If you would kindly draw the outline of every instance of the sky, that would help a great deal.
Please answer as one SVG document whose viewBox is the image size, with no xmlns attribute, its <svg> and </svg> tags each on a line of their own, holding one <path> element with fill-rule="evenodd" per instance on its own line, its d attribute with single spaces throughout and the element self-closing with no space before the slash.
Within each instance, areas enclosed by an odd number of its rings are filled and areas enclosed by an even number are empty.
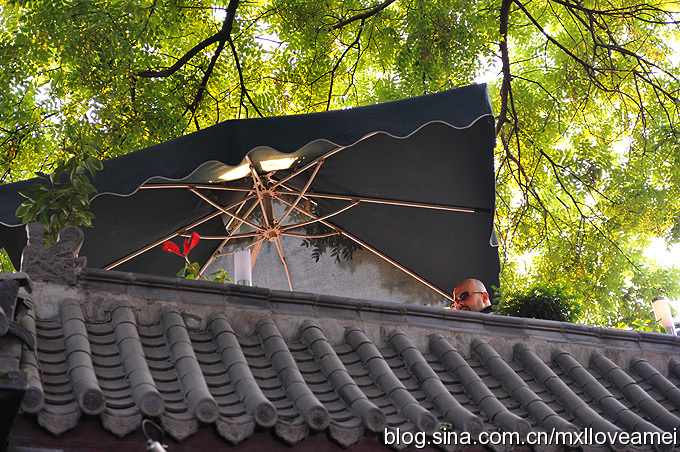
<svg viewBox="0 0 680 452">
<path fill-rule="evenodd" d="M 656 259 L 660 266 L 665 267 L 669 267 L 675 265 L 680 267 L 680 245 L 676 245 L 672 246 L 668 249 L 663 239 L 659 238 L 653 240 L 647 251 L 647 256 Z"/>
</svg>

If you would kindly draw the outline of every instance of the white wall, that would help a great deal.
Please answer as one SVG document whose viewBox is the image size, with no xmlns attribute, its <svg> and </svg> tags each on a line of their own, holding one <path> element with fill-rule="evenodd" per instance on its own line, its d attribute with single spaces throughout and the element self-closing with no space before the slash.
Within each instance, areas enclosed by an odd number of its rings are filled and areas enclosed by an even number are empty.
<svg viewBox="0 0 680 452">
<path fill-rule="evenodd" d="M 290 274 L 293 290 L 298 291 L 365 299 L 439 306 L 449 305 L 448 300 L 401 270 L 367 250 L 356 251 L 352 260 L 337 263 L 330 253 L 323 254 L 318 263 L 312 257 L 312 249 L 301 246 L 302 240 L 291 237 L 283 237 L 282 242 Z M 289 290 L 285 271 L 274 243 L 266 241 L 262 246 L 253 269 L 253 285 L 278 290 Z M 233 255 L 218 257 L 206 270 L 206 276 L 218 269 L 225 268 L 233 278 Z"/>
</svg>

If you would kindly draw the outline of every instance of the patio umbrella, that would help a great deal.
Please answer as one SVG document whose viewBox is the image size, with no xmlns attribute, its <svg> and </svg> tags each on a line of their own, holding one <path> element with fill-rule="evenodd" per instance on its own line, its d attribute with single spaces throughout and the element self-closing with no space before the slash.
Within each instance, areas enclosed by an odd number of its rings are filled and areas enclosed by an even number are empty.
<svg viewBox="0 0 680 452">
<path fill-rule="evenodd" d="M 93 228 L 85 228 L 85 240 L 80 254 L 87 257 L 90 267 L 174 276 L 178 262 L 161 249 L 161 242 L 196 231 L 203 237 L 190 258 L 206 265 L 226 246 L 238 240 L 255 249 L 266 239 L 275 243 L 283 265 L 287 266 L 281 240 L 307 236 L 311 226 L 316 237 L 339 233 L 367 248 L 448 298 L 456 282 L 468 277 L 479 278 L 489 286 L 498 285 L 499 263 L 493 227 L 494 205 L 493 151 L 495 140 L 493 117 L 485 85 L 475 85 L 434 94 L 346 110 L 302 115 L 227 121 L 206 129 L 105 162 L 94 182 L 99 194 L 92 199 Z M 26 234 L 13 214 L 22 199 L 16 194 L 34 181 L 0 185 L 0 244 L 17 264 Z"/>
</svg>

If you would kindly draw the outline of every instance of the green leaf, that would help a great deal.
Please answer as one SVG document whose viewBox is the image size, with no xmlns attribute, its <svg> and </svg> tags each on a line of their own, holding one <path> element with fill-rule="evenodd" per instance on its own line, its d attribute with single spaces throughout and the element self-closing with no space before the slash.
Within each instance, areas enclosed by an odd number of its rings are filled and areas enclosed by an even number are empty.
<svg viewBox="0 0 680 452">
<path fill-rule="evenodd" d="M 29 212 L 29 208 L 31 208 L 27 205 L 23 204 L 19 206 L 16 211 L 15 214 L 16 217 L 20 218 L 24 216 Z"/>
<path fill-rule="evenodd" d="M 103 169 L 103 165 L 101 161 L 94 157 L 90 156 L 85 159 L 84 164 L 92 176 L 94 177 L 96 172 L 101 170 Z"/>
<path fill-rule="evenodd" d="M 22 191 L 18 192 L 22 197 L 26 198 L 26 201 L 23 201 L 22 204 L 31 205 L 35 203 L 31 193 L 25 191 Z"/>
</svg>

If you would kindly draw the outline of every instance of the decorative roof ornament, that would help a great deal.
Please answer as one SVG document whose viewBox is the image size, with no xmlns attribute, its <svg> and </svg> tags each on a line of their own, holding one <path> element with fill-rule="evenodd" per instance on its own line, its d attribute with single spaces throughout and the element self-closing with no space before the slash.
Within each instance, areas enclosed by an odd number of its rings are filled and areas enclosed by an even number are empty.
<svg viewBox="0 0 680 452">
<path fill-rule="evenodd" d="M 65 282 L 74 286 L 77 278 L 74 269 L 85 267 L 88 260 L 84 257 L 77 257 L 84 240 L 84 232 L 77 226 L 67 226 L 60 231 L 57 242 L 49 247 L 44 247 L 44 238 L 45 226 L 38 223 L 31 223 L 26 226 L 28 239 L 27 244 L 23 251 L 21 261 L 21 270 L 29 275 L 35 280 L 58 282 Z"/>
</svg>

